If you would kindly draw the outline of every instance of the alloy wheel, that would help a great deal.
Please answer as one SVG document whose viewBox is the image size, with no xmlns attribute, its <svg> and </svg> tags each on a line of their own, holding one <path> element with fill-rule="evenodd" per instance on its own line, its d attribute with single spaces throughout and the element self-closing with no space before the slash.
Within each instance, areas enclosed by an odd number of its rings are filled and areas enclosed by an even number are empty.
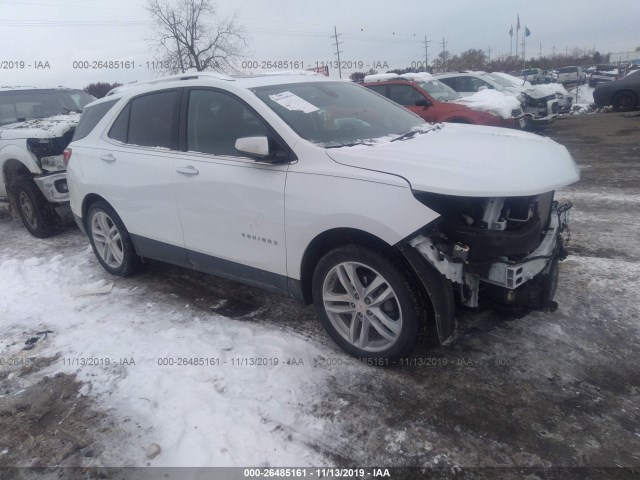
<svg viewBox="0 0 640 480">
<path fill-rule="evenodd" d="M 325 277 L 322 290 L 324 309 L 334 329 L 348 342 L 359 349 L 369 352 L 377 352 L 389 349 L 399 338 L 403 325 L 402 313 L 396 293 L 386 279 L 372 268 L 358 262 L 343 262 L 332 268 Z"/>
<path fill-rule="evenodd" d="M 101 258 L 109 267 L 114 268 L 120 267 L 124 259 L 124 250 L 121 235 L 113 220 L 104 211 L 98 211 L 91 217 L 91 234 L 97 251 Z"/>
</svg>

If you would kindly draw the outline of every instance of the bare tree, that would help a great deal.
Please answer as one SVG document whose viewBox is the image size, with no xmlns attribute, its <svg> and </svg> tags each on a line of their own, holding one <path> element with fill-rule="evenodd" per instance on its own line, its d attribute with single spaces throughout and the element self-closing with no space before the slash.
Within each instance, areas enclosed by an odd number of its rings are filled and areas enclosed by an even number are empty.
<svg viewBox="0 0 640 480">
<path fill-rule="evenodd" d="M 212 70 L 222 72 L 237 72 L 236 63 L 242 56 L 246 41 L 243 27 L 239 24 L 237 12 L 228 18 L 222 19 L 217 16 L 215 3 L 211 0 L 177 0 L 170 2 L 159 0 L 148 0 L 146 8 L 151 14 L 156 24 L 156 34 L 155 43 L 158 53 L 157 59 L 164 70 L 172 73 L 183 72 L 191 68 L 199 71 Z"/>
</svg>

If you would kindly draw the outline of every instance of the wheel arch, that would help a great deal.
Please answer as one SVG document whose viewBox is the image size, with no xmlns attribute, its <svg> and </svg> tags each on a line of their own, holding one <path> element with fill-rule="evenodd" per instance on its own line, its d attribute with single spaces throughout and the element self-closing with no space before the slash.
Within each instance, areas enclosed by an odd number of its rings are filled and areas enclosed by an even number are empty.
<svg viewBox="0 0 640 480">
<path fill-rule="evenodd" d="M 345 227 L 341 227 L 325 231 L 317 235 L 308 245 L 302 257 L 300 268 L 300 277 L 301 297 L 305 304 L 312 304 L 312 293 L 311 295 L 313 273 L 318 262 L 326 253 L 340 246 L 350 244 L 355 244 L 359 245 L 383 252 L 389 255 L 399 256 L 399 252 L 397 249 L 378 237 L 362 230 Z"/>
<path fill-rule="evenodd" d="M 7 187 L 16 180 L 19 179 L 33 178 L 33 174 L 25 164 L 21 161 L 14 158 L 10 158 L 2 162 L 2 171 L 4 182 Z"/>
<path fill-rule="evenodd" d="M 85 196 L 82 202 L 81 210 L 82 216 L 82 221 L 86 228 L 87 226 L 86 221 L 88 212 L 91 206 L 95 203 L 99 201 L 104 203 L 114 210 L 112 205 L 103 197 L 99 195 L 94 193 L 90 193 Z"/>
</svg>

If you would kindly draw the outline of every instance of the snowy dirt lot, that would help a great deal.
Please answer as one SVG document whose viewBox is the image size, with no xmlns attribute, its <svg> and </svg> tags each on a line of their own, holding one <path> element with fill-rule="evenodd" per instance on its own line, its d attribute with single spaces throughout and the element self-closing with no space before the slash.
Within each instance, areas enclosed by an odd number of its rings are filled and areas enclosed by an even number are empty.
<svg viewBox="0 0 640 480">
<path fill-rule="evenodd" d="M 557 313 L 534 313 L 518 318 L 489 310 L 459 314 L 457 338 L 448 346 L 418 350 L 406 364 L 384 369 L 365 365 L 342 354 L 316 323 L 313 308 L 267 292 L 155 262 L 130 279 L 112 278 L 101 268 L 80 232 L 72 227 L 52 239 L 36 240 L 5 212 L 0 211 L 0 466 L 326 466 L 437 467 L 460 473 L 474 467 L 618 467 L 640 467 L 640 246 L 640 114 L 599 114 L 562 117 L 544 133 L 567 146 L 581 167 L 583 180 L 556 195 L 574 202 L 569 258 L 562 263 Z"/>
</svg>

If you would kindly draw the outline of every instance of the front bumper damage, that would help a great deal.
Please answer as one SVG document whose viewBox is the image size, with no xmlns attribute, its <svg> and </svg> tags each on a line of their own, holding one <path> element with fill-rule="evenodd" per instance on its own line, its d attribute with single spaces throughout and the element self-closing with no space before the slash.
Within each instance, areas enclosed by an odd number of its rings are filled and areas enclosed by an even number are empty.
<svg viewBox="0 0 640 480">
<path fill-rule="evenodd" d="M 60 203 L 69 202 L 69 194 L 67 182 L 67 176 L 65 171 L 56 173 L 40 175 L 34 178 L 35 183 L 49 202 L 54 203 Z"/>
<path fill-rule="evenodd" d="M 560 111 L 560 106 L 558 101 L 555 97 L 551 97 L 543 100 L 537 100 L 531 98 L 527 99 L 527 103 L 523 109 L 526 116 L 527 114 L 527 126 L 542 126 L 550 124 L 557 119 Z"/>
<path fill-rule="evenodd" d="M 554 311 L 558 306 L 553 300 L 558 281 L 558 262 L 566 257 L 567 253 L 564 247 L 562 233 L 568 230 L 568 212 L 572 206 L 570 202 L 561 203 L 553 202 L 547 226 L 538 245 L 525 256 L 515 260 L 511 257 L 500 255 L 492 262 L 480 271 L 469 264 L 470 248 L 458 242 L 446 251 L 427 234 L 420 234 L 409 241 L 409 245 L 418 252 L 423 259 L 452 284 L 457 295 L 457 301 L 467 307 L 478 307 L 481 299 L 500 306 L 516 310 L 533 310 Z"/>
</svg>

